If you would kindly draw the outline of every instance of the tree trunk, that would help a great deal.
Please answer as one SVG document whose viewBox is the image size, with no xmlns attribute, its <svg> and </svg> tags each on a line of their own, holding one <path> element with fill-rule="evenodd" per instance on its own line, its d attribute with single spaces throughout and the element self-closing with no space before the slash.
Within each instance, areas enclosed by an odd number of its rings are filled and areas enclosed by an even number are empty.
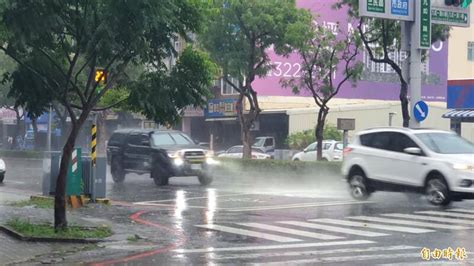
<svg viewBox="0 0 474 266">
<path fill-rule="evenodd" d="M 17 140 L 18 138 L 21 134 L 21 117 L 19 111 L 17 107 L 15 107 L 14 110 L 16 114 L 16 118 L 17 122 L 16 124 L 14 136 L 13 136 L 11 145 L 10 149 L 15 149 L 17 145 Z"/>
<path fill-rule="evenodd" d="M 250 159 L 252 158 L 251 151 L 251 145 L 252 145 L 251 141 L 250 128 L 247 127 L 247 126 L 243 126 L 241 132 L 241 138 L 243 146 L 243 158 L 246 159 Z"/>
<path fill-rule="evenodd" d="M 323 157 L 322 156 L 322 146 L 324 138 L 324 129 L 327 113 L 328 115 L 329 109 L 324 105 L 322 106 L 321 106 L 319 111 L 318 113 L 317 122 L 315 130 L 315 134 L 317 143 L 317 161 L 322 161 Z"/>
<path fill-rule="evenodd" d="M 38 134 L 37 118 L 33 118 L 32 120 L 31 118 L 33 130 L 33 138 L 34 136 L 33 145 L 33 150 L 38 150 L 39 143 Z"/>
<path fill-rule="evenodd" d="M 251 153 L 251 145 L 250 130 L 250 126 L 248 126 L 249 122 L 249 116 L 245 116 L 244 111 L 244 98 L 242 93 L 239 97 L 238 104 L 237 108 L 239 121 L 241 128 L 241 140 L 243 147 L 243 159 L 250 159 L 252 158 Z"/>
<path fill-rule="evenodd" d="M 72 127 L 68 138 L 63 148 L 62 157 L 60 163 L 60 167 L 56 185 L 55 199 L 54 206 L 54 222 L 55 230 L 59 230 L 67 228 L 66 209 L 66 178 L 70 160 L 71 158 L 77 136 L 84 122 L 88 115 L 83 113 L 77 121 L 72 123 Z"/>
<path fill-rule="evenodd" d="M 400 98 L 401 106 L 403 121 L 403 127 L 409 127 L 409 123 L 410 119 L 409 109 L 408 105 L 409 103 L 407 95 L 408 93 L 408 86 L 407 82 L 403 81 L 401 83 L 400 95 L 399 98 Z"/>
</svg>

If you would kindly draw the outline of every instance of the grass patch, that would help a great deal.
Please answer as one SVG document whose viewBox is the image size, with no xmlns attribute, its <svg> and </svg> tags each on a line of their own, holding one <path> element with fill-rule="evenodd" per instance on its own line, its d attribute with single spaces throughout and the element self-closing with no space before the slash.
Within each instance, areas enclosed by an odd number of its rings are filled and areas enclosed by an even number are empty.
<svg viewBox="0 0 474 266">
<path fill-rule="evenodd" d="M 134 236 L 129 236 L 127 239 L 127 241 L 132 242 L 136 242 L 141 239 L 136 235 L 132 235 Z"/>
<path fill-rule="evenodd" d="M 221 167 L 225 168 L 227 166 L 248 170 L 265 170 L 276 171 L 287 170 L 299 172 L 300 171 L 313 171 L 311 170 L 319 171 L 323 170 L 336 173 L 340 172 L 342 162 L 329 162 L 325 161 L 305 162 L 298 161 L 280 160 L 263 160 L 241 159 L 237 159 L 219 158 L 219 161 L 223 161 Z"/>
<path fill-rule="evenodd" d="M 32 198 L 32 199 L 15 202 L 11 203 L 10 206 L 17 207 L 33 206 L 36 208 L 52 209 L 54 206 L 54 199 L 52 198 Z"/>
<path fill-rule="evenodd" d="M 49 224 L 33 224 L 26 220 L 15 218 L 7 221 L 6 225 L 10 227 L 19 233 L 25 236 L 31 237 L 50 238 L 58 238 L 81 239 L 90 239 L 88 238 L 98 239 L 105 238 L 112 235 L 111 227 L 105 226 L 91 228 L 87 228 L 78 226 L 68 226 L 67 229 L 56 232 L 53 226 Z"/>
</svg>

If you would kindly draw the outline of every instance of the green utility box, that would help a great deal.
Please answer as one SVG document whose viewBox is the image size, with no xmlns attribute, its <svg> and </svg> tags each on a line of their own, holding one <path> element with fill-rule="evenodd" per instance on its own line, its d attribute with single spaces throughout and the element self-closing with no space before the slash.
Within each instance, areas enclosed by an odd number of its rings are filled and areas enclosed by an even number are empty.
<svg viewBox="0 0 474 266">
<path fill-rule="evenodd" d="M 78 196 L 83 194 L 82 167 L 82 159 L 81 148 L 75 148 L 72 153 L 72 154 L 68 169 L 66 185 L 66 196 Z"/>
</svg>

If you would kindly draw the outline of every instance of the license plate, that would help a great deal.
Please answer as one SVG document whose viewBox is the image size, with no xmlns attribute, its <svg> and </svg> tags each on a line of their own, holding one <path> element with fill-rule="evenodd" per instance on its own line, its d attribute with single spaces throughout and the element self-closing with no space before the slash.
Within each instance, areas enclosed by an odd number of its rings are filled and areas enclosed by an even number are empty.
<svg viewBox="0 0 474 266">
<path fill-rule="evenodd" d="M 191 164 L 191 169 L 194 170 L 201 170 L 202 169 L 201 164 Z"/>
</svg>

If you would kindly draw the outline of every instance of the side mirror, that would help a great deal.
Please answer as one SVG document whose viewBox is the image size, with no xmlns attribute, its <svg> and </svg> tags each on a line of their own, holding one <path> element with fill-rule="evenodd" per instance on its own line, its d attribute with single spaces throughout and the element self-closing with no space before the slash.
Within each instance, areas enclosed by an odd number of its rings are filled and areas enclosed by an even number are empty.
<svg viewBox="0 0 474 266">
<path fill-rule="evenodd" d="M 404 151 L 405 153 L 413 155 L 421 155 L 422 153 L 421 149 L 416 147 L 408 147 L 410 148 L 405 148 Z"/>
<path fill-rule="evenodd" d="M 306 148 L 302 151 L 305 153 L 309 150 Z"/>
</svg>

